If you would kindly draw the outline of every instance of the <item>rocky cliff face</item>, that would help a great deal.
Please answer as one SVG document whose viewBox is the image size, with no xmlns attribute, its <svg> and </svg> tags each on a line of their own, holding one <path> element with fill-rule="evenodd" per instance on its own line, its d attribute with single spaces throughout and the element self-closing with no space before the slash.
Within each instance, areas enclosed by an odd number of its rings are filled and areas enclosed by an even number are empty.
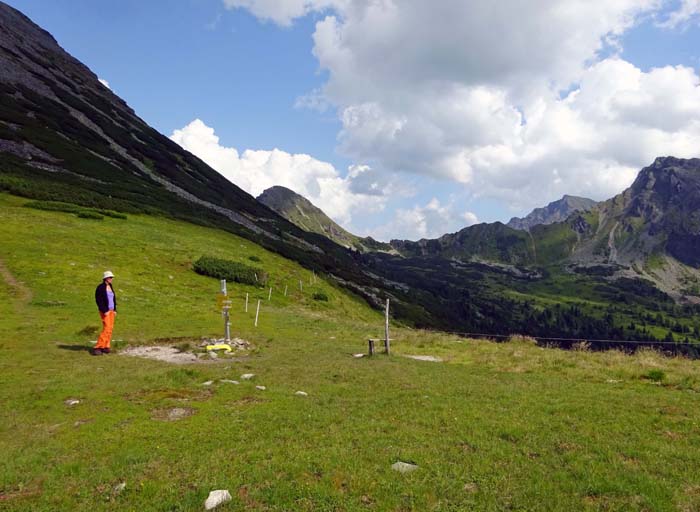
<svg viewBox="0 0 700 512">
<path fill-rule="evenodd" d="M 589 211 L 596 205 L 595 201 L 586 198 L 568 195 L 564 195 L 562 199 L 549 203 L 546 207 L 534 209 L 530 214 L 523 218 L 512 217 L 506 226 L 516 229 L 528 231 L 533 227 L 537 225 L 545 225 L 565 221 L 573 212 L 584 212 Z"/>
</svg>

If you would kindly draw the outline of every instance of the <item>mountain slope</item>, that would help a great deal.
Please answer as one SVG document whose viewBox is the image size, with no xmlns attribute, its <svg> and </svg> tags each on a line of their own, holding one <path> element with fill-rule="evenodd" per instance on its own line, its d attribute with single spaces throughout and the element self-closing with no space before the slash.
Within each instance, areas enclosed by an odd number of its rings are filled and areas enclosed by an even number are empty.
<svg viewBox="0 0 700 512">
<path fill-rule="evenodd" d="M 97 76 L 61 48 L 52 36 L 16 10 L 0 1 L 0 167 L 0 190 L 36 199 L 61 201 L 127 212 L 142 212 L 168 216 L 231 231 L 314 269 L 328 272 L 353 285 L 353 289 L 378 306 L 384 293 L 382 283 L 362 269 L 351 253 L 325 237 L 302 230 L 257 201 L 197 158 L 146 124 L 126 103 L 98 81 Z"/>
<path fill-rule="evenodd" d="M 362 238 L 348 232 L 332 220 L 321 210 L 304 197 L 289 189 L 281 186 L 274 186 L 266 190 L 258 196 L 257 200 L 265 205 L 305 231 L 316 233 L 324 236 L 344 247 L 351 248 L 362 252 L 374 250 L 391 252 L 393 248 L 388 244 L 379 242 L 369 237 Z"/>
<path fill-rule="evenodd" d="M 474 226 L 435 241 L 393 242 L 404 258 L 385 253 L 348 250 L 324 236 L 302 230 L 232 184 L 207 165 L 147 125 L 124 102 L 99 83 L 95 75 L 59 47 L 53 38 L 17 11 L 0 2 L 0 189 L 19 196 L 170 217 L 227 230 L 324 274 L 377 307 L 390 297 L 393 315 L 413 325 L 473 332 L 522 333 L 544 335 L 656 339 L 668 336 L 669 324 L 685 333 L 689 327 L 669 297 L 636 278 L 662 273 L 670 291 L 695 285 L 680 281 L 689 266 L 663 251 L 675 249 L 679 255 L 696 242 L 684 219 L 671 223 L 663 212 L 654 223 L 654 229 L 675 229 L 663 244 L 650 245 L 664 249 L 659 257 L 652 249 L 642 271 L 629 267 L 617 271 L 631 252 L 620 237 L 628 232 L 615 226 L 615 215 L 622 224 L 626 212 L 620 199 L 589 212 L 569 217 L 566 222 L 535 226 L 529 232 L 512 229 L 500 223 Z M 594 268 L 601 262 L 614 269 L 616 282 Z M 662 266 L 647 269 L 654 258 L 677 265 L 678 271 Z M 606 312 L 623 300 L 627 307 L 618 317 Z M 646 312 L 651 310 L 664 313 L 651 328 Z M 676 215 L 693 215 L 674 202 Z M 658 238 L 657 232 L 644 234 L 640 227 L 640 239 Z M 661 193 L 649 196 L 661 205 Z M 71 250 L 70 240 L 65 240 L 65 250 Z"/>
<path fill-rule="evenodd" d="M 596 204 L 594 200 L 576 196 L 564 195 L 562 199 L 549 203 L 546 207 L 534 209 L 530 214 L 523 218 L 512 217 L 506 226 L 516 229 L 528 231 L 533 227 L 537 225 L 545 225 L 564 221 L 573 213 L 577 211 L 585 212 L 591 210 Z"/>
</svg>

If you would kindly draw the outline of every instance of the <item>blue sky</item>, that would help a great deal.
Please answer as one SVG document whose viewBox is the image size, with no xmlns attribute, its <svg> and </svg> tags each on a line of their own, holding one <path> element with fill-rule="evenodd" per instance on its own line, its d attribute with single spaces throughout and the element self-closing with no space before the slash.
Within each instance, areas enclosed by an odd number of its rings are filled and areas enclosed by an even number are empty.
<svg viewBox="0 0 700 512">
<path fill-rule="evenodd" d="M 427 11 L 420 1 L 380 2 L 372 9 L 357 0 L 182 0 L 176 1 L 8 0 L 53 35 L 66 50 L 87 65 L 151 125 L 205 160 L 254 196 L 271 184 L 282 184 L 302 193 L 352 231 L 384 239 L 433 237 L 481 221 L 505 221 L 568 193 L 602 200 L 622 190 L 655 155 L 700 156 L 700 91 L 698 87 L 700 37 L 698 1 L 622 0 L 612 7 L 608 1 L 592 0 L 587 7 L 567 0 L 533 0 L 523 12 L 517 1 L 504 0 L 498 9 L 488 8 L 489 2 L 441 0 Z"/>
</svg>

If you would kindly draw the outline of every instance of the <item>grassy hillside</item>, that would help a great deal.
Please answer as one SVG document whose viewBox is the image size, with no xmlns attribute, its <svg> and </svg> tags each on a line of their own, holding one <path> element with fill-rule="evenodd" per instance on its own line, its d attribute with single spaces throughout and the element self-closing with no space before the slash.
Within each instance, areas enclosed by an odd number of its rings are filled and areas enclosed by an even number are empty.
<svg viewBox="0 0 700 512">
<path fill-rule="evenodd" d="M 567 352 L 541 349 L 526 341 L 496 344 L 392 326 L 394 356 L 356 359 L 350 354 L 365 350 L 366 337 L 380 335 L 383 319 L 360 301 L 319 278 L 313 286 L 311 273 L 234 235 L 170 220 L 138 215 L 97 220 L 23 207 L 26 200 L 0 194 L 0 404 L 0 509 L 9 511 L 104 510 L 200 510 L 210 489 L 230 489 L 234 501 L 220 510 L 696 510 L 700 507 L 700 429 L 698 362 L 641 353 L 632 357 L 616 353 Z M 85 351 L 98 319 L 91 296 L 103 269 L 113 269 L 120 303 L 115 332 L 118 346 L 160 343 L 180 344 L 221 333 L 221 319 L 213 304 L 219 282 L 193 273 L 190 263 L 204 253 L 263 267 L 270 275 L 274 298 L 267 303 L 267 290 L 237 284 L 229 288 L 235 299 L 233 331 L 256 347 L 245 356 L 209 364 L 178 366 L 115 354 L 94 358 Z M 253 328 L 253 314 L 242 312 L 244 292 L 263 299 L 260 326 Z M 194 415 L 175 422 L 162 422 L 163 412 L 174 407 L 190 408 Z M 398 460 L 417 463 L 419 469 L 405 476 L 389 469 Z M 443 363 L 410 360 L 406 353 L 443 357 Z M 234 386 L 219 379 L 238 379 L 242 373 L 256 373 L 255 379 Z M 328 294 L 328 302 L 311 299 L 318 290 Z M 277 291 L 288 282 L 290 294 L 285 300 Z M 73 407 L 63 403 L 69 397 L 81 400 Z M 120 494 L 113 487 L 126 481 Z"/>
</svg>

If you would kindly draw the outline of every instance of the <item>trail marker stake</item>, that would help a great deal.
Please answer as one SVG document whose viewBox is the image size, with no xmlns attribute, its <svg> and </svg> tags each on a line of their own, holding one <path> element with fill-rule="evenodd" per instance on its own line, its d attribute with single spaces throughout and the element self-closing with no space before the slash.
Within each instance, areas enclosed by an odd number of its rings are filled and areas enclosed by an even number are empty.
<svg viewBox="0 0 700 512">
<path fill-rule="evenodd" d="M 245 311 L 247 314 L 248 310 L 249 294 L 247 293 L 246 294 L 245 307 Z"/>
<path fill-rule="evenodd" d="M 288 286 L 285 284 L 284 296 L 286 297 L 287 296 L 287 292 Z"/>
<path fill-rule="evenodd" d="M 389 324 L 389 315 L 390 301 L 387 297 L 386 303 L 385 314 L 385 351 L 388 356 L 390 352 Z"/>
<path fill-rule="evenodd" d="M 269 288 L 268 301 L 272 300 L 271 299 L 272 289 L 272 287 Z"/>
<path fill-rule="evenodd" d="M 258 299 L 257 306 L 255 321 L 255 327 L 257 327 L 258 323 L 258 318 L 260 309 L 260 305 L 261 301 L 259 300 Z"/>
<path fill-rule="evenodd" d="M 226 281 L 225 279 L 220 281 L 221 286 L 221 290 L 217 298 L 217 301 L 222 309 L 222 313 L 224 320 L 224 337 L 227 342 L 230 341 L 230 316 L 231 300 L 228 299 L 227 292 Z"/>
</svg>

